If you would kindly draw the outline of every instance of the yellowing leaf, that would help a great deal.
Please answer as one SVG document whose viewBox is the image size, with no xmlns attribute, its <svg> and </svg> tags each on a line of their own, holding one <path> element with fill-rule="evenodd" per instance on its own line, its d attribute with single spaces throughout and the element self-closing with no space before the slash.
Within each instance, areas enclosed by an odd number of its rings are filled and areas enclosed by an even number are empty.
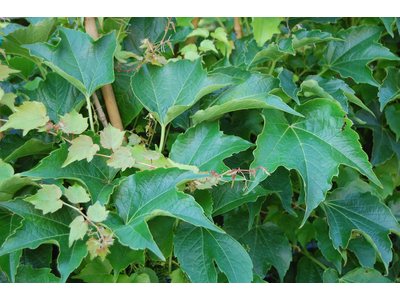
<svg viewBox="0 0 400 300">
<path fill-rule="evenodd" d="M 0 132 L 6 130 L 10 128 L 21 129 L 23 130 L 24 137 L 29 131 L 38 127 L 43 126 L 48 122 L 49 118 L 46 114 L 47 113 L 46 108 L 42 103 L 38 102 L 32 102 L 26 101 L 20 106 L 16 108 L 16 112 L 10 116 L 8 121 L 0 128 Z"/>
<path fill-rule="evenodd" d="M 19 70 L 15 70 L 11 69 L 7 66 L 5 65 L 1 65 L 0 63 L 0 81 L 3 81 L 5 78 L 10 77 L 8 76 L 13 73 L 17 73 L 21 72 Z"/>
<path fill-rule="evenodd" d="M 103 147 L 107 149 L 111 149 L 114 150 L 118 149 L 121 145 L 123 140 L 125 131 L 122 132 L 118 129 L 114 127 L 109 124 L 109 126 L 103 129 L 103 130 L 100 135 L 100 142 Z"/>
<path fill-rule="evenodd" d="M 86 130 L 88 126 L 87 118 L 85 118 L 75 110 L 73 110 L 68 114 L 63 115 L 65 116 L 60 117 L 60 127 L 62 131 L 68 134 L 80 134 Z"/>
<path fill-rule="evenodd" d="M 72 141 L 72 144 L 68 150 L 69 150 L 68 156 L 62 167 L 65 167 L 71 163 L 75 161 L 79 161 L 85 159 L 85 157 L 89 163 L 93 158 L 96 152 L 100 150 L 100 148 L 97 144 L 93 144 L 92 138 L 88 136 L 82 135 Z"/>
<path fill-rule="evenodd" d="M 134 166 L 135 162 L 135 160 L 130 150 L 126 147 L 121 147 L 121 148 L 117 150 L 112 154 L 110 159 L 108 160 L 107 161 L 107 165 L 114 168 L 120 168 L 123 172 L 126 168 L 130 168 Z"/>
<path fill-rule="evenodd" d="M 135 146 L 133 145 L 139 144 L 143 141 L 142 140 L 138 135 L 133 133 L 134 134 L 130 135 L 128 139 L 129 141 L 128 145 L 131 146 Z"/>
<path fill-rule="evenodd" d="M 59 199 L 62 195 L 62 191 L 58 186 L 54 185 L 43 185 L 43 187 L 36 195 L 23 199 L 26 201 L 32 203 L 35 207 L 37 209 L 43 210 L 43 214 L 46 214 L 50 212 L 55 212 L 63 206 L 63 202 Z"/>
<path fill-rule="evenodd" d="M 86 191 L 83 187 L 76 183 L 74 185 L 65 190 L 65 194 L 70 202 L 75 203 L 85 203 L 90 201 L 90 199 Z"/>
<path fill-rule="evenodd" d="M 87 215 L 88 219 L 94 222 L 101 222 L 107 219 L 107 217 L 109 213 L 110 212 L 106 210 L 104 206 L 101 206 L 100 202 L 96 202 L 96 203 L 88 208 Z"/>
<path fill-rule="evenodd" d="M 253 22 L 251 24 L 253 28 L 254 34 L 254 38 L 257 42 L 258 46 L 262 46 L 263 45 L 269 40 L 272 38 L 273 34 L 278 34 L 280 33 L 279 26 L 280 22 L 284 19 L 280 17 L 255 17 Z"/>
<path fill-rule="evenodd" d="M 69 247 L 71 247 L 74 241 L 79 239 L 83 239 L 88 229 L 88 222 L 82 217 L 84 216 L 78 216 L 73 220 L 69 226 L 70 228 L 69 243 Z"/>
</svg>

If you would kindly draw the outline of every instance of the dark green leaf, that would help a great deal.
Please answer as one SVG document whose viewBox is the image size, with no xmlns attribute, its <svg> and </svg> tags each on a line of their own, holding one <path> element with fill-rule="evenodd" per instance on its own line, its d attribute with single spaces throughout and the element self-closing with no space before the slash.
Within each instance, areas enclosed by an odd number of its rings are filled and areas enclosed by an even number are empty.
<svg viewBox="0 0 400 300">
<path fill-rule="evenodd" d="M 86 265 L 84 269 L 77 275 L 72 278 L 81 279 L 86 282 L 91 283 L 114 283 L 113 277 L 114 276 L 110 274 L 113 268 L 107 260 L 102 261 L 98 256 Z"/>
<path fill-rule="evenodd" d="M 230 282 L 234 283 L 245 282 L 249 283 L 253 277 L 251 270 L 252 268 L 252 263 L 247 253 L 239 243 L 229 235 L 209 230 L 202 227 L 196 227 L 187 223 L 181 223 L 176 230 L 174 239 L 175 253 L 181 265 L 182 270 L 186 272 L 192 282 L 213 283 L 217 283 L 217 275 L 214 264 L 214 260 L 217 264 L 219 269 L 226 274 Z"/>
<path fill-rule="evenodd" d="M 351 239 L 349 242 L 347 249 L 355 253 L 361 265 L 364 267 L 372 268 L 373 269 L 376 262 L 376 251 L 372 245 L 365 239 L 363 237 L 359 237 L 361 238 Z"/>
<path fill-rule="evenodd" d="M 281 73 L 278 76 L 278 77 L 280 81 L 280 86 L 287 95 L 296 101 L 296 103 L 300 105 L 300 102 L 297 95 L 300 90 L 300 88 L 293 82 L 293 78 L 294 74 L 290 71 L 286 69 L 283 69 Z"/>
<path fill-rule="evenodd" d="M 31 265 L 20 265 L 18 268 L 18 272 L 16 278 L 16 283 L 60 283 L 60 278 L 56 277 L 54 274 L 50 273 L 51 269 L 47 268 L 37 269 L 33 269 Z"/>
<path fill-rule="evenodd" d="M 397 69 L 393 67 L 388 67 L 387 70 L 387 75 L 382 84 L 379 88 L 379 92 L 378 95 L 380 103 L 380 110 L 383 111 L 383 109 L 387 103 L 396 99 L 400 97 L 400 70 Z"/>
</svg>

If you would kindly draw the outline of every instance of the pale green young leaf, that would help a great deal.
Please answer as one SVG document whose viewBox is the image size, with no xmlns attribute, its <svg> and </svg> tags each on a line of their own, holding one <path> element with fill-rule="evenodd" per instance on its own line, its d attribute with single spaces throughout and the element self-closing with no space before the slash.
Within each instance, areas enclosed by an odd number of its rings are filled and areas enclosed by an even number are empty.
<svg viewBox="0 0 400 300">
<path fill-rule="evenodd" d="M 90 197 L 89 196 L 86 192 L 85 188 L 84 188 L 80 185 L 76 183 L 74 185 L 69 187 L 66 189 L 65 190 L 65 194 L 68 199 L 70 202 L 75 204 L 78 203 L 86 203 L 90 201 Z"/>
<path fill-rule="evenodd" d="M 194 61 L 196 61 L 199 57 L 200 59 L 200 55 L 197 52 L 191 51 L 189 51 L 184 54 L 184 58 L 193 62 Z"/>
<path fill-rule="evenodd" d="M 387 272 L 389 264 L 392 259 L 392 250 L 391 252 L 392 243 L 388 235 L 391 231 L 400 236 L 400 226 L 387 206 L 381 203 L 378 198 L 368 193 L 362 193 L 353 189 L 345 188 L 341 188 L 333 191 L 322 204 L 326 212 L 330 231 L 329 235 L 333 241 L 333 246 L 340 251 L 340 247 L 347 248 L 353 230 L 364 235 L 364 236 L 378 252 L 379 256 L 381 257 Z"/>
<path fill-rule="evenodd" d="M 107 219 L 109 213 L 104 206 L 101 205 L 100 202 L 97 201 L 94 205 L 90 206 L 89 207 L 87 211 L 87 218 L 92 221 L 95 222 L 101 222 Z"/>
<path fill-rule="evenodd" d="M 284 18 L 278 17 L 254 17 L 254 19 L 252 23 L 251 24 L 253 28 L 254 38 L 257 42 L 258 46 L 263 46 L 267 41 L 271 39 L 274 34 L 276 34 L 280 33 L 279 25 L 283 19 Z"/>
<path fill-rule="evenodd" d="M 229 47 L 231 47 L 232 46 L 228 40 L 226 31 L 222 27 L 218 27 L 215 31 L 211 33 L 211 37 L 212 37 L 225 44 Z"/>
<path fill-rule="evenodd" d="M 197 46 L 194 44 L 189 44 L 185 46 L 184 46 L 179 52 L 184 55 L 185 54 L 189 52 L 197 52 Z"/>
<path fill-rule="evenodd" d="M 11 165 L 4 162 L 0 158 L 0 184 L 5 180 L 13 176 L 14 172 L 14 170 L 12 166 Z"/>
<path fill-rule="evenodd" d="M 114 127 L 110 124 L 109 123 L 108 127 L 104 128 L 102 132 L 100 134 L 100 142 L 103 148 L 115 150 L 119 148 L 122 144 L 124 137 L 125 131 L 122 131 Z"/>
<path fill-rule="evenodd" d="M 62 195 L 61 189 L 57 186 L 53 184 L 54 185 L 43 185 L 43 188 L 39 190 L 37 194 L 33 196 L 25 198 L 24 200 L 33 204 L 35 208 L 43 211 L 43 214 L 46 214 L 50 212 L 53 213 L 58 210 L 63 206 L 63 202 L 60 199 Z"/>
<path fill-rule="evenodd" d="M 219 232 L 211 231 L 203 227 L 197 227 L 187 223 L 180 223 L 175 232 L 174 245 L 174 249 L 182 270 L 186 272 L 192 282 L 197 283 L 217 283 L 217 273 L 215 268 L 214 261 L 217 263 L 219 269 L 227 275 L 229 282 L 236 283 L 250 283 L 253 277 L 252 270 L 253 265 L 248 254 L 238 241 L 227 234 L 223 234 Z"/>
<path fill-rule="evenodd" d="M 122 171 L 123 171 L 128 168 L 132 168 L 133 167 L 135 163 L 135 159 L 132 155 L 132 153 L 129 148 L 125 147 L 120 147 L 119 149 L 114 152 L 109 160 L 107 160 L 107 165 L 114 168 L 119 169 L 120 167 Z"/>
<path fill-rule="evenodd" d="M 379 88 L 379 92 L 378 95 L 380 103 L 380 110 L 383 111 L 383 109 L 387 103 L 396 99 L 400 98 L 400 70 L 397 69 L 393 67 L 388 67 L 387 70 L 387 75 L 382 84 Z"/>
<path fill-rule="evenodd" d="M 24 137 L 29 131 L 38 127 L 43 126 L 48 122 L 49 118 L 46 114 L 46 107 L 42 103 L 25 101 L 21 106 L 15 108 L 16 112 L 11 115 L 6 123 L 0 128 L 0 132 L 4 131 L 10 128 L 22 129 Z"/>
<path fill-rule="evenodd" d="M 362 25 L 364 26 L 352 27 L 346 30 L 342 30 L 335 36 L 343 41 L 331 40 L 325 48 L 321 65 L 336 71 L 338 71 L 343 78 L 349 77 L 353 78 L 356 83 L 367 83 L 374 86 L 379 86 L 378 84 L 372 76 L 372 70 L 366 65 L 370 62 L 378 59 L 399 60 L 399 58 L 389 51 L 389 49 L 381 45 L 378 41 L 381 35 L 383 29 L 382 27 Z"/>
<path fill-rule="evenodd" d="M 133 146 L 141 143 L 142 141 L 142 139 L 137 134 L 133 133 L 128 137 L 128 146 Z"/>
<path fill-rule="evenodd" d="M 85 118 L 74 109 L 71 112 L 60 117 L 60 127 L 62 131 L 68 134 L 80 134 L 86 130 L 88 126 L 88 121 L 87 123 L 88 118 Z"/>
<path fill-rule="evenodd" d="M 15 70 L 10 68 L 6 65 L 4 65 L 0 64 L 0 81 L 2 81 L 8 77 L 9 77 L 9 75 L 14 73 L 18 73 L 20 72 L 19 70 Z"/>
<path fill-rule="evenodd" d="M 79 161 L 85 159 L 89 162 L 91 161 L 96 153 L 96 152 L 100 150 L 100 148 L 97 144 L 93 144 L 93 141 L 91 137 L 84 135 L 82 135 L 72 141 L 72 145 L 69 147 L 68 151 L 68 156 L 64 163 L 63 163 L 62 167 L 66 167 L 67 166 L 75 161 Z"/>
<path fill-rule="evenodd" d="M 88 222 L 82 217 L 84 216 L 78 216 L 73 220 L 69 226 L 70 228 L 69 243 L 69 247 L 71 247 L 75 240 L 81 239 L 85 236 L 87 231 L 88 231 Z"/>
<path fill-rule="evenodd" d="M 209 31 L 207 29 L 203 28 L 198 28 L 194 30 L 188 35 L 187 34 L 187 38 L 194 36 L 202 36 L 200 37 L 207 38 L 209 35 Z"/>
<path fill-rule="evenodd" d="M 306 212 L 303 222 L 304 223 L 313 209 L 317 207 L 325 198 L 327 192 L 332 186 L 331 181 L 332 177 L 338 174 L 338 168 L 339 164 L 345 164 L 361 172 L 378 185 L 381 185 L 373 171 L 366 155 L 363 151 L 359 142 L 357 133 L 351 129 L 352 121 L 343 118 L 345 114 L 339 105 L 327 99 L 316 99 L 302 105 L 295 109 L 306 118 L 293 117 L 290 121 L 281 111 L 264 109 L 263 115 L 265 119 L 264 131 L 258 136 L 256 149 L 254 153 L 255 158 L 250 168 L 265 167 L 271 174 L 279 166 L 283 166 L 288 169 L 297 169 L 301 175 L 304 185 Z M 254 179 L 249 185 L 249 191 L 256 187 L 266 176 L 262 170 L 257 170 Z"/>
<path fill-rule="evenodd" d="M 204 40 L 200 43 L 199 50 L 204 51 L 212 51 L 218 54 L 218 52 L 215 47 L 214 43 L 210 40 Z"/>
<path fill-rule="evenodd" d="M 29 49 L 31 55 L 44 59 L 44 63 L 50 67 L 56 72 L 66 79 L 83 93 L 87 97 L 91 96 L 95 90 L 114 81 L 114 68 L 113 59 L 117 44 L 114 32 L 103 36 L 94 42 L 90 35 L 77 30 L 59 27 L 59 32 L 60 42 L 55 46 L 45 43 L 37 43 L 33 45 L 28 45 L 24 47 Z"/>
<path fill-rule="evenodd" d="M 16 109 L 14 105 L 15 99 L 18 96 L 13 93 L 4 93 L 0 86 L 0 104 L 3 104 L 10 108 L 10 109 L 14 114 L 16 111 Z"/>
</svg>

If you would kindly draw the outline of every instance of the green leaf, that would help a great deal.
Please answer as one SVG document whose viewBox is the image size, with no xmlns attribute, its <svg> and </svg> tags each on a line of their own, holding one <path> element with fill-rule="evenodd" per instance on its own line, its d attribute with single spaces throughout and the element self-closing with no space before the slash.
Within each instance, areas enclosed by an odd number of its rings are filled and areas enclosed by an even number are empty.
<svg viewBox="0 0 400 300">
<path fill-rule="evenodd" d="M 130 83 L 131 81 L 131 76 L 120 72 L 115 72 L 115 80 L 112 84 L 112 86 L 120 113 L 124 128 L 132 122 L 132 121 L 139 113 L 142 110 L 143 106 L 139 100 L 134 95 L 132 87 Z"/>
<path fill-rule="evenodd" d="M 363 268 L 358 268 L 353 270 L 349 272 L 345 275 L 343 277 L 339 278 L 339 282 L 344 283 L 391 283 L 393 282 L 382 276 L 382 274 L 378 271 L 374 269 L 373 269 L 362 267 Z"/>
<path fill-rule="evenodd" d="M 392 27 L 395 22 L 396 17 L 380 17 L 387 31 L 392 37 L 393 39 L 394 35 L 393 32 Z"/>
<path fill-rule="evenodd" d="M 18 272 L 16 276 L 16 283 L 60 283 L 60 278 L 57 277 L 53 274 L 51 272 L 51 268 L 33 269 L 31 265 L 20 265 L 18 268 Z"/>
<path fill-rule="evenodd" d="M 383 114 L 379 110 L 379 101 L 375 101 L 367 105 L 373 112 L 376 117 L 375 119 L 372 115 L 362 110 L 356 113 L 357 121 L 356 125 L 358 129 L 363 127 L 371 129 L 373 132 L 372 153 L 371 156 L 371 165 L 376 166 L 382 164 L 393 156 L 395 151 L 400 158 L 400 142 L 396 142 L 394 134 L 388 129 L 386 125 L 386 121 Z"/>
<path fill-rule="evenodd" d="M 379 92 L 378 95 L 380 103 L 380 110 L 383 111 L 383 109 L 387 103 L 396 99 L 400 98 L 400 71 L 393 67 L 388 67 L 387 70 L 387 75 L 382 84 L 379 88 Z"/>
<path fill-rule="evenodd" d="M 172 146 L 169 158 L 178 163 L 197 166 L 200 171 L 209 171 L 213 170 L 217 173 L 222 173 L 230 169 L 225 166 L 222 160 L 238 152 L 243 151 L 252 146 L 252 144 L 238 137 L 224 135 L 219 129 L 218 121 L 211 122 L 204 122 L 188 129 L 184 134 L 179 135 L 177 139 Z"/>
<path fill-rule="evenodd" d="M 327 216 L 330 229 L 330 236 L 336 249 L 340 250 L 340 247 L 347 248 L 352 232 L 355 231 L 361 233 L 374 247 L 378 252 L 384 264 L 387 272 L 389 263 L 392 259 L 392 251 L 391 253 L 392 242 L 388 236 L 390 232 L 394 232 L 400 235 L 400 226 L 387 206 L 381 203 L 377 197 L 373 196 L 369 193 L 364 193 L 351 189 L 345 189 L 341 188 L 333 191 L 323 203 Z"/>
<path fill-rule="evenodd" d="M 16 56 L 8 60 L 8 64 L 13 68 L 22 72 L 16 74 L 20 77 L 25 81 L 27 82 L 29 81 L 29 77 L 31 77 L 32 72 L 37 68 L 36 64 L 32 61 L 25 57 L 20 57 Z"/>
<path fill-rule="evenodd" d="M 344 113 L 340 106 L 327 99 L 316 99 L 300 106 L 297 111 L 305 116 L 305 118 L 294 117 L 291 121 L 284 116 L 282 112 L 264 109 L 265 126 L 263 132 L 258 136 L 256 149 L 254 153 L 255 159 L 250 168 L 265 167 L 270 174 L 279 166 L 283 166 L 288 169 L 297 169 L 304 181 L 304 187 L 306 206 L 306 213 L 303 220 L 303 225 L 313 209 L 317 207 L 319 203 L 325 199 L 326 193 L 331 187 L 331 178 L 338 174 L 338 168 L 340 164 L 345 164 L 359 171 L 380 186 L 379 181 L 373 172 L 370 164 L 358 141 L 358 135 L 351 128 L 352 122 L 348 119 L 343 120 Z M 248 192 L 267 176 L 259 169 L 256 173 L 254 181 L 250 184 Z"/>
<path fill-rule="evenodd" d="M 400 135 L 400 104 L 396 103 L 385 108 L 385 114 L 387 122 L 387 123 L 392 131 L 396 134 L 396 143 L 399 139 Z"/>
<path fill-rule="evenodd" d="M 382 27 L 368 26 L 352 27 L 346 30 L 340 30 L 336 37 L 343 40 L 343 41 L 334 40 L 330 41 L 325 49 L 321 65 L 339 72 L 342 77 L 352 77 L 356 83 L 367 83 L 374 86 L 379 86 L 378 84 L 372 76 L 371 69 L 366 65 L 370 62 L 379 59 L 400 60 L 385 47 L 378 43 L 382 31 Z"/>
<path fill-rule="evenodd" d="M 277 225 L 271 222 L 268 222 L 262 225 L 256 225 L 250 230 L 248 230 L 247 222 L 248 218 L 245 213 L 243 216 L 234 216 L 225 221 L 224 225 L 224 229 L 238 241 L 248 252 L 253 264 L 253 272 L 263 278 L 271 267 L 274 266 L 277 270 L 279 274 L 282 283 L 283 279 L 289 267 L 292 257 L 291 247 L 287 238 Z"/>
<path fill-rule="evenodd" d="M 293 32 L 293 36 L 295 37 L 293 40 L 293 47 L 294 49 L 298 49 L 307 45 L 333 40 L 340 40 L 340 39 L 332 37 L 331 33 L 325 32 L 320 31 L 322 30 L 314 30 L 308 31 L 305 29 L 301 29 Z"/>
<path fill-rule="evenodd" d="M 153 238 L 157 245 L 157 246 L 165 257 L 169 257 L 172 253 L 174 233 L 174 229 L 176 221 L 176 218 L 161 216 L 156 217 L 156 218 L 149 220 L 148 225 L 150 231 Z M 159 260 L 160 259 L 151 252 L 148 252 L 150 257 L 155 260 Z"/>
<path fill-rule="evenodd" d="M 100 222 L 101 222 L 107 219 L 109 213 L 104 206 L 101 206 L 100 202 L 97 201 L 94 205 L 90 206 L 87 211 L 87 218 L 92 221 L 97 223 Z"/>
<path fill-rule="evenodd" d="M 323 283 L 339 283 L 339 277 L 338 273 L 335 269 L 329 268 L 323 272 Z"/>
<path fill-rule="evenodd" d="M 6 274 L 8 278 L 11 283 L 15 283 L 15 276 L 17 272 L 17 268 L 19 264 L 21 255 L 22 255 L 22 250 L 17 250 L 5 255 L 0 256 L 0 269 Z"/>
<path fill-rule="evenodd" d="M 290 172 L 286 168 L 282 167 L 278 167 L 273 173 L 260 183 L 261 187 L 272 192 L 274 192 L 278 195 L 281 200 L 284 207 L 290 214 L 296 216 L 296 212 L 292 209 L 292 199 L 293 195 L 292 184 L 290 177 Z"/>
<path fill-rule="evenodd" d="M 254 17 L 254 19 L 252 23 L 251 24 L 253 28 L 254 38 L 257 42 L 258 46 L 263 46 L 267 41 L 271 39 L 274 34 L 279 34 L 280 32 L 279 25 L 283 19 L 284 18 L 278 17 Z"/>
<path fill-rule="evenodd" d="M 64 163 L 63 162 L 62 168 L 67 166 L 72 163 L 76 161 L 81 161 L 79 160 L 87 159 L 87 162 L 91 162 L 96 152 L 100 150 L 100 148 L 97 144 L 93 144 L 93 141 L 91 137 L 83 135 L 82 135 L 73 140 L 71 145 L 68 150 L 68 156 Z"/>
<path fill-rule="evenodd" d="M 333 243 L 329 235 L 329 230 L 327 225 L 325 221 L 320 218 L 314 220 L 312 224 L 315 230 L 315 237 L 318 242 L 318 247 L 326 259 L 334 264 L 339 273 L 342 273 L 342 257 L 339 251 L 333 247 Z"/>
<path fill-rule="evenodd" d="M 109 249 L 111 254 L 107 256 L 107 258 L 114 270 L 114 278 L 115 280 L 121 270 L 125 269 L 132 263 L 137 261 L 144 265 L 145 263 L 144 250 L 132 250 L 130 247 L 121 245 L 116 239 L 113 245 Z"/>
<path fill-rule="evenodd" d="M 87 97 L 91 96 L 95 90 L 114 81 L 113 59 L 117 44 L 114 32 L 103 36 L 95 41 L 89 35 L 80 31 L 59 27 L 59 32 L 60 42 L 55 46 L 44 43 L 38 43 L 26 46 L 30 51 L 31 55 L 45 59 L 44 63 L 50 67 L 56 72 L 67 80 L 77 88 Z"/>
<path fill-rule="evenodd" d="M 202 227 L 196 227 L 190 224 L 182 223 L 176 228 L 174 242 L 175 248 L 175 253 L 180 263 L 182 270 L 187 273 L 192 282 L 213 283 L 217 283 L 217 273 L 215 269 L 214 260 L 221 271 L 225 273 L 228 278 L 229 282 L 236 283 L 245 282 L 250 283 L 253 277 L 252 270 L 252 262 L 247 253 L 239 243 L 229 235 L 211 231 Z"/>
<path fill-rule="evenodd" d="M 122 144 L 124 137 L 124 135 L 125 131 L 121 131 L 120 129 L 114 127 L 110 124 L 109 123 L 108 127 L 104 128 L 100 135 L 100 142 L 103 148 L 115 150 L 119 148 Z"/>
<path fill-rule="evenodd" d="M 376 262 L 376 251 L 372 245 L 365 239 L 361 236 L 361 237 L 355 239 L 351 239 L 349 242 L 347 249 L 353 252 L 357 257 L 361 265 L 364 267 L 372 268 L 373 269 Z"/>
<path fill-rule="evenodd" d="M 50 212 L 53 213 L 58 210 L 63 206 L 63 202 L 60 199 L 62 195 L 62 191 L 58 186 L 54 185 L 43 185 L 42 189 L 40 189 L 36 195 L 29 197 L 25 198 L 24 200 L 33 204 L 35 208 L 43 211 L 43 214 L 46 214 Z"/>
<path fill-rule="evenodd" d="M 354 95 L 354 90 L 348 87 L 346 83 L 340 79 L 330 78 L 325 79 L 319 76 L 315 75 L 311 75 L 306 78 L 306 80 L 301 83 L 301 89 L 304 93 L 305 96 L 309 97 L 324 98 L 329 99 L 341 105 L 342 109 L 348 114 L 348 107 L 347 98 L 344 93 L 344 91 Z"/>
<path fill-rule="evenodd" d="M 50 243 L 58 245 L 60 249 L 60 253 L 58 259 L 58 269 L 61 274 L 61 282 L 65 282 L 72 271 L 80 264 L 82 260 L 87 254 L 86 242 L 78 241 L 69 249 L 68 242 L 70 230 L 69 225 L 76 216 L 76 212 L 69 208 L 65 207 L 55 212 L 44 215 L 41 211 L 34 209 L 33 205 L 20 199 L 7 202 L 0 202 L 0 206 L 4 207 L 24 218 L 22 226 L 17 229 L 15 233 L 8 238 L 0 250 L 0 256 L 20 249 L 29 248 L 33 249 L 44 243 Z"/>
<path fill-rule="evenodd" d="M 262 61 L 268 59 L 273 61 L 277 61 L 285 56 L 289 54 L 294 55 L 295 55 L 293 48 L 289 47 L 287 47 L 286 43 L 278 42 L 278 44 L 273 43 L 269 44 L 267 48 L 263 49 L 252 56 L 249 55 L 250 61 L 247 68 L 249 70 L 251 66 L 257 62 Z"/>
<path fill-rule="evenodd" d="M 48 41 L 55 29 L 57 24 L 57 18 L 47 18 L 46 20 L 40 21 L 35 24 L 31 24 L 27 27 L 18 29 L 6 35 L 4 39 L 2 47 L 3 47 L 7 54 L 12 54 L 17 55 L 28 58 L 40 66 L 42 59 L 36 57 L 30 56 L 29 50 L 25 49 L 22 45 L 27 45 L 39 43 L 43 43 Z"/>
<path fill-rule="evenodd" d="M 32 102 L 26 101 L 20 106 L 15 108 L 16 112 L 11 115 L 6 123 L 0 128 L 0 132 L 4 131 L 10 128 L 21 129 L 23 130 L 23 136 L 25 136 L 29 131 L 38 127 L 43 126 L 48 122 L 49 118 L 46 114 L 46 107 L 42 103 L 38 102 Z"/>
<path fill-rule="evenodd" d="M 174 62 L 170 62 L 166 65 L 161 67 L 150 65 L 142 67 L 132 78 L 131 84 L 136 97 L 137 97 L 146 109 L 150 111 L 161 125 L 165 126 L 175 118 L 194 104 L 203 96 L 223 87 L 232 84 L 237 83 L 240 79 L 235 79 L 227 76 L 218 74 L 211 76 L 207 76 L 207 72 L 201 68 L 201 58 L 193 62 L 186 60 L 181 60 Z"/>
<path fill-rule="evenodd" d="M 302 116 L 282 101 L 282 99 L 269 93 L 279 86 L 279 80 L 270 75 L 246 72 L 235 68 L 229 67 L 227 68 L 221 68 L 216 71 L 233 76 L 239 76 L 245 80 L 242 83 L 229 87 L 221 92 L 217 92 L 208 96 L 200 101 L 200 110 L 196 112 L 192 118 L 195 123 L 199 123 L 204 121 L 224 114 L 228 112 L 246 109 L 259 108 L 275 108 L 295 115 Z M 237 74 L 238 70 L 241 72 Z"/>
<path fill-rule="evenodd" d="M 211 197 L 210 190 L 205 189 L 203 190 L 196 189 L 193 193 L 192 195 L 195 199 L 195 200 L 203 209 L 205 214 L 210 220 L 212 219 L 213 201 Z"/>
<path fill-rule="evenodd" d="M 255 202 L 259 196 L 265 196 L 271 191 L 267 191 L 260 187 L 256 188 L 249 193 L 245 195 L 243 195 L 246 187 L 246 183 L 242 182 L 229 182 L 224 184 L 221 184 L 211 189 L 211 197 L 213 201 L 213 210 L 212 215 L 215 216 L 223 214 L 245 203 L 250 202 Z"/>
<path fill-rule="evenodd" d="M 171 283 L 186 283 L 190 282 L 185 275 L 185 274 L 180 267 L 179 269 L 174 270 L 170 275 L 171 279 Z"/>
<path fill-rule="evenodd" d="M 62 131 L 68 134 L 80 134 L 86 130 L 88 126 L 87 118 L 85 118 L 75 110 L 73 109 L 71 112 L 60 117 L 60 127 Z"/>
<path fill-rule="evenodd" d="M 66 189 L 65 190 L 65 194 L 68 199 L 70 202 L 75 204 L 80 203 L 86 203 L 90 201 L 90 199 L 87 193 L 86 192 L 85 188 L 84 188 L 80 185 L 76 183 L 74 185 L 69 187 Z"/>
<path fill-rule="evenodd" d="M 317 264 L 307 257 L 302 257 L 298 263 L 297 266 L 297 270 L 296 283 L 323 283 L 323 274 L 324 270 Z"/>
<path fill-rule="evenodd" d="M 111 275 L 112 267 L 107 259 L 103 261 L 98 257 L 97 257 L 86 265 L 84 269 L 77 275 L 72 277 L 76 279 L 81 279 L 88 283 L 113 283 L 115 278 Z"/>
<path fill-rule="evenodd" d="M 175 186 L 182 181 L 188 181 L 200 176 L 188 171 L 174 168 L 166 169 L 160 168 L 155 170 L 139 172 L 124 179 L 113 194 L 113 199 L 119 215 L 110 212 L 108 219 L 103 223 L 113 231 L 123 245 L 127 245 L 133 249 L 141 249 L 148 248 L 161 259 L 165 258 L 157 246 L 153 239 L 146 223 L 150 219 L 159 215 L 175 217 L 191 223 L 197 226 L 203 226 L 212 230 L 221 231 L 218 227 L 213 224 L 204 216 L 202 208 L 195 202 L 192 196 L 179 192 Z"/>
<path fill-rule="evenodd" d="M 124 40 L 124 44 L 126 51 L 130 51 L 139 55 L 143 55 L 146 49 L 141 48 L 143 39 L 148 38 L 153 44 L 161 40 L 166 28 L 168 22 L 168 18 L 164 17 L 135 17 L 130 19 L 129 25 L 128 34 Z"/>
<path fill-rule="evenodd" d="M 296 103 L 300 105 L 300 103 L 299 99 L 297 95 L 298 93 L 301 89 L 293 82 L 293 79 L 294 73 L 286 69 L 283 69 L 281 73 L 279 73 L 278 77 L 280 81 L 280 86 L 287 95 L 296 101 Z"/>
<path fill-rule="evenodd" d="M 69 226 L 70 228 L 69 243 L 69 247 L 71 247 L 75 240 L 82 239 L 83 239 L 86 234 L 88 230 L 88 223 L 84 218 L 83 216 L 77 216 L 71 223 Z"/>
<path fill-rule="evenodd" d="M 54 151 L 47 157 L 40 162 L 38 166 L 28 171 L 21 173 L 22 176 L 27 176 L 35 178 L 60 178 L 77 180 L 87 188 L 92 198 L 92 204 L 99 200 L 102 205 L 107 204 L 109 196 L 112 192 L 116 184 L 111 182 L 115 175 L 106 164 L 106 158 L 100 157 L 95 157 L 91 163 L 83 162 L 74 162 L 62 168 L 62 165 L 66 159 L 68 154 L 68 147 L 66 143 L 61 144 L 61 148 Z"/>
<path fill-rule="evenodd" d="M 53 150 L 53 142 L 49 142 L 52 140 L 43 139 L 39 139 L 28 136 L 27 135 L 26 139 L 21 137 L 17 135 L 8 135 L 3 141 L 8 138 L 9 141 L 12 146 L 12 150 L 10 153 L 6 153 L 5 148 L 5 143 L 1 145 L 2 152 L 5 154 L 4 159 L 5 162 L 9 162 L 13 160 L 21 157 L 25 157 L 31 155 L 45 155 Z M 37 138 L 41 138 L 40 136 Z"/>
</svg>

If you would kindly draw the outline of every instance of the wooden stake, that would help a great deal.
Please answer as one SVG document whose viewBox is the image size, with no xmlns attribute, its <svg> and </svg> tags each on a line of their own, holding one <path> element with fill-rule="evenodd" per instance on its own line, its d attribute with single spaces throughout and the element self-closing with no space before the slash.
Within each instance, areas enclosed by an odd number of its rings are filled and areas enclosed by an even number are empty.
<svg viewBox="0 0 400 300">
<path fill-rule="evenodd" d="M 103 94 L 103 99 L 104 99 L 111 125 L 116 128 L 120 129 L 122 131 L 124 130 L 122 121 L 111 84 L 108 84 L 100 88 Z M 85 17 L 85 28 L 87 33 L 91 35 L 94 40 L 96 40 L 100 37 L 98 33 L 94 17 Z"/>
<path fill-rule="evenodd" d="M 242 29 L 240 23 L 240 18 L 238 17 L 234 17 L 234 28 L 236 36 L 236 39 L 240 39 L 243 35 L 242 33 Z"/>
<path fill-rule="evenodd" d="M 196 36 L 193 36 L 189 38 L 185 41 L 184 45 L 193 44 L 195 44 L 196 40 Z M 195 18 L 190 22 L 193 24 L 195 30 L 196 29 L 198 28 L 199 19 L 201 18 L 197 17 Z"/>
</svg>

